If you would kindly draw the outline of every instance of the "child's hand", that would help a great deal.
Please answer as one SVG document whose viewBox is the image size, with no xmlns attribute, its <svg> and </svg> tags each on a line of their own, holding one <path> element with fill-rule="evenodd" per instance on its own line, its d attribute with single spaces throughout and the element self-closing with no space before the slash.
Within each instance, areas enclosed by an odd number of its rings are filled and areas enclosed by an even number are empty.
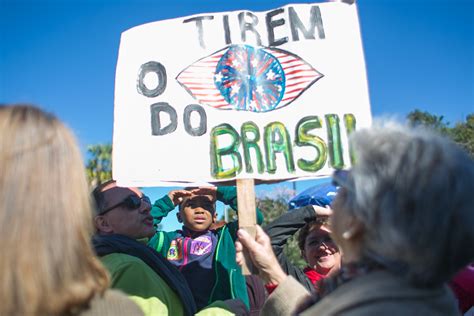
<svg viewBox="0 0 474 316">
<path fill-rule="evenodd" d="M 180 204 L 184 197 L 192 195 L 193 194 L 189 191 L 185 190 L 173 190 L 168 193 L 168 196 L 171 200 L 175 206 L 179 204 Z"/>
<path fill-rule="evenodd" d="M 214 202 L 216 201 L 216 197 L 217 187 L 200 187 L 190 191 L 192 194 L 197 195 L 201 195 L 208 196 L 210 197 L 212 202 Z"/>
</svg>

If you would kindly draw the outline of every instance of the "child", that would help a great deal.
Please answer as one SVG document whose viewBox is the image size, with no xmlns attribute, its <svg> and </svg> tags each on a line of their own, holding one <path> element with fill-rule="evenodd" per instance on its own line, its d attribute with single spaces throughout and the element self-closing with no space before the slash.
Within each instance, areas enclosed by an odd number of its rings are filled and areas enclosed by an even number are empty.
<svg viewBox="0 0 474 316">
<path fill-rule="evenodd" d="M 156 201 L 151 212 L 155 219 L 155 223 L 159 223 L 171 211 L 179 204 L 178 221 L 184 224 L 181 231 L 165 232 L 160 231 L 149 241 L 149 246 L 155 249 L 163 255 L 183 273 L 193 293 L 198 309 L 208 305 L 217 300 L 240 299 L 249 307 L 249 302 L 245 280 L 240 268 L 235 262 L 235 248 L 234 243 L 237 238 L 238 222 L 228 223 L 220 227 L 213 229 L 212 225 L 216 222 L 215 203 L 217 199 L 237 211 L 237 202 L 236 189 L 232 187 L 210 187 L 185 190 L 179 190 L 171 191 L 162 198 Z M 261 224 L 263 220 L 263 214 L 257 209 L 257 223 Z"/>
</svg>

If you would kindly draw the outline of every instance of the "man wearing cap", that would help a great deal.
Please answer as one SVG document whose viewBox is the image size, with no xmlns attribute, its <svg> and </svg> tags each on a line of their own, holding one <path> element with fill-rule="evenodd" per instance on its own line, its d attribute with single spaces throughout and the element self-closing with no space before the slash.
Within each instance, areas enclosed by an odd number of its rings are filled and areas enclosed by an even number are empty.
<svg viewBox="0 0 474 316">
<path fill-rule="evenodd" d="M 213 225 L 216 219 L 215 203 L 217 199 L 237 211 L 237 197 L 235 187 L 207 187 L 173 191 L 156 201 L 152 209 L 152 213 L 157 224 L 179 204 L 178 221 L 184 224 L 181 230 L 169 232 L 158 232 L 148 244 L 158 251 L 183 273 L 193 293 L 198 309 L 217 300 L 240 299 L 248 308 L 250 308 L 245 279 L 241 272 L 241 268 L 235 262 L 235 248 L 234 244 L 237 237 L 238 223 L 234 221 L 217 228 Z M 263 221 L 263 214 L 257 209 L 257 221 L 260 225 Z"/>
<path fill-rule="evenodd" d="M 194 315 L 198 311 L 192 294 L 186 281 L 181 273 L 161 255 L 146 245 L 147 240 L 157 232 L 153 224 L 153 218 L 150 214 L 151 206 L 150 199 L 137 188 L 128 188 L 118 187 L 115 181 L 111 180 L 98 186 L 93 192 L 93 197 L 97 205 L 97 212 L 94 218 L 96 233 L 93 239 L 93 245 L 97 254 L 110 273 L 111 277 L 111 287 L 122 290 L 138 303 L 145 313 L 149 315 Z M 213 307 L 220 307 L 218 312 L 226 314 L 228 305 L 218 302 Z"/>
</svg>

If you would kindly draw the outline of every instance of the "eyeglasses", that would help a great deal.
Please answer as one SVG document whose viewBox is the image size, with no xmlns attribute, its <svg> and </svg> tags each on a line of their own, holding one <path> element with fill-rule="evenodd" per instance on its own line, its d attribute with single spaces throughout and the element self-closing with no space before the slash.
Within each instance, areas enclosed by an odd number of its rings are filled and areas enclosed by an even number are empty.
<svg viewBox="0 0 474 316">
<path fill-rule="evenodd" d="M 314 241 L 317 242 L 319 246 L 319 244 L 323 244 L 327 245 L 329 243 L 333 242 L 331 237 L 329 236 L 331 235 L 324 235 L 326 236 L 322 236 L 316 240 Z"/>
<path fill-rule="evenodd" d="M 348 170 L 336 169 L 333 174 L 332 177 L 332 183 L 334 186 L 338 186 L 343 187 L 348 190 L 350 191 L 354 191 L 354 186 L 352 185 L 351 178 L 351 172 Z"/>
<path fill-rule="evenodd" d="M 329 234 L 325 234 L 327 235 L 324 235 L 316 237 L 309 237 L 308 244 L 310 246 L 319 246 L 323 244 L 327 246 L 329 243 L 333 243 L 333 241 Z"/>
<path fill-rule="evenodd" d="M 140 197 L 136 195 L 129 195 L 122 201 L 113 206 L 110 207 L 102 211 L 99 215 L 103 215 L 108 212 L 122 205 L 124 205 L 131 210 L 135 210 L 142 206 L 142 202 L 147 204 L 151 207 L 151 201 L 149 197 L 145 195 L 141 197 Z"/>
</svg>

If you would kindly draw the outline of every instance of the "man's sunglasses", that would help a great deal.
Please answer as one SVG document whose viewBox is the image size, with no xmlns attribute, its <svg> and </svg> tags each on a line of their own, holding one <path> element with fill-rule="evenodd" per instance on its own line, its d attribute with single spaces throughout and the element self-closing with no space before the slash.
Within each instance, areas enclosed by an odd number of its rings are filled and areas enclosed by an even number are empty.
<svg viewBox="0 0 474 316">
<path fill-rule="evenodd" d="M 151 206 L 151 201 L 149 197 L 145 195 L 141 197 L 140 197 L 136 195 L 129 195 L 122 201 L 102 211 L 99 215 L 103 215 L 108 212 L 122 205 L 124 205 L 131 210 L 135 210 L 142 206 L 142 201 L 150 206 Z"/>
</svg>

